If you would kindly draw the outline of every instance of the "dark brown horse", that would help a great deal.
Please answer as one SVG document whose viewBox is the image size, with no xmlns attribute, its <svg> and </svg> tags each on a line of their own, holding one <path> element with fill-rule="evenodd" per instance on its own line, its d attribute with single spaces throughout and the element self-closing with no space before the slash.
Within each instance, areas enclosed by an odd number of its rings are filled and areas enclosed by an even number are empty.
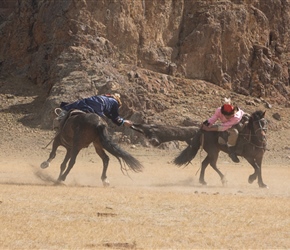
<svg viewBox="0 0 290 250">
<path fill-rule="evenodd" d="M 248 123 L 240 132 L 238 140 L 238 143 L 240 150 L 237 154 L 244 157 L 252 166 L 254 169 L 254 173 L 248 177 L 248 182 L 251 183 L 258 178 L 258 185 L 262 188 L 267 188 L 262 179 L 262 173 L 261 169 L 263 156 L 266 149 L 266 140 L 267 122 L 265 118 L 265 112 L 257 111 L 250 116 Z M 223 183 L 225 182 L 225 177 L 217 167 L 217 161 L 220 150 L 228 153 L 227 145 L 220 145 L 218 142 L 218 137 L 220 136 L 220 132 L 209 132 L 200 130 L 192 141 L 193 142 L 174 159 L 174 163 L 179 166 L 187 164 L 193 159 L 202 145 L 203 149 L 207 152 L 207 156 L 202 162 L 199 182 L 204 185 L 207 184 L 204 179 L 205 170 L 208 164 L 218 173 Z"/>
<path fill-rule="evenodd" d="M 57 181 L 64 181 L 72 168 L 76 162 L 76 158 L 81 149 L 88 147 L 92 142 L 96 152 L 99 155 L 103 162 L 103 169 L 101 177 L 104 187 L 109 185 L 106 174 L 109 162 L 109 158 L 105 151 L 105 150 L 116 157 L 120 163 L 122 172 L 126 169 L 126 165 L 135 172 L 140 172 L 143 167 L 140 162 L 128 153 L 123 150 L 116 144 L 111 141 L 107 131 L 107 125 L 103 119 L 96 114 L 88 113 L 81 113 L 69 116 L 54 139 L 51 153 L 50 154 L 48 160 L 41 164 L 41 168 L 45 168 L 49 166 L 49 163 L 56 157 L 56 151 L 59 146 L 65 147 L 67 151 L 64 159 L 60 167 L 60 173 Z"/>
</svg>

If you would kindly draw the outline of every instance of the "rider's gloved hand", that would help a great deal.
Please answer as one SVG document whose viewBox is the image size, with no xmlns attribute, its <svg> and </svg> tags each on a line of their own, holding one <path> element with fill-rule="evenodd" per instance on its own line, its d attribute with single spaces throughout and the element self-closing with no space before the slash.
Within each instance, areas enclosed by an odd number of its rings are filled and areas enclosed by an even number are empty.
<svg viewBox="0 0 290 250">
<path fill-rule="evenodd" d="M 203 125 L 208 126 L 211 124 L 207 121 L 209 120 L 207 120 L 203 122 Z"/>
</svg>

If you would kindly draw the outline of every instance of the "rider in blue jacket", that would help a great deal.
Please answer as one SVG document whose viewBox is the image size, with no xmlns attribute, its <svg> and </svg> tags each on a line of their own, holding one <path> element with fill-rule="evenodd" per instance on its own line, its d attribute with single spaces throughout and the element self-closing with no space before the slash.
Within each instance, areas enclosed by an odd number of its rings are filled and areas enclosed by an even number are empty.
<svg viewBox="0 0 290 250">
<path fill-rule="evenodd" d="M 120 95 L 118 94 L 113 94 L 111 95 L 98 95 L 86 98 L 76 101 L 72 103 L 66 103 L 62 102 L 60 106 L 61 109 L 65 111 L 69 111 L 73 109 L 76 109 L 81 110 L 88 113 L 95 113 L 102 117 L 106 116 L 108 118 L 114 123 L 119 126 L 124 125 L 128 127 L 132 126 L 133 124 L 130 120 L 126 120 L 120 116 L 118 111 L 122 104 L 120 99 Z M 64 112 L 62 113 L 66 113 L 68 112 Z M 60 114 L 61 118 L 62 114 Z"/>
</svg>

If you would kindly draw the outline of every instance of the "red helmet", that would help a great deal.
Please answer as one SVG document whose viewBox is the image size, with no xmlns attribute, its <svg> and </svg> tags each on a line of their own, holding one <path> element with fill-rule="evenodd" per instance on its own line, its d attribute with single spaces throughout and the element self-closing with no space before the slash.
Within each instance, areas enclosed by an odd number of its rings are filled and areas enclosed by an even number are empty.
<svg viewBox="0 0 290 250">
<path fill-rule="evenodd" d="M 228 116 L 233 115 L 235 111 L 235 107 L 233 105 L 229 104 L 224 104 L 221 108 L 221 113 L 224 115 Z"/>
</svg>

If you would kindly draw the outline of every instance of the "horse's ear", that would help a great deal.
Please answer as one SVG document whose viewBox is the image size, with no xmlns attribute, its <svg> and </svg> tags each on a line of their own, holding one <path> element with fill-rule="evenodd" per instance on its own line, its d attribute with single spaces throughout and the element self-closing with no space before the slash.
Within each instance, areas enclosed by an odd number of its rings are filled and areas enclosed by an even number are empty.
<svg viewBox="0 0 290 250">
<path fill-rule="evenodd" d="M 264 119 L 265 115 L 266 111 L 265 110 L 262 116 Z"/>
</svg>

